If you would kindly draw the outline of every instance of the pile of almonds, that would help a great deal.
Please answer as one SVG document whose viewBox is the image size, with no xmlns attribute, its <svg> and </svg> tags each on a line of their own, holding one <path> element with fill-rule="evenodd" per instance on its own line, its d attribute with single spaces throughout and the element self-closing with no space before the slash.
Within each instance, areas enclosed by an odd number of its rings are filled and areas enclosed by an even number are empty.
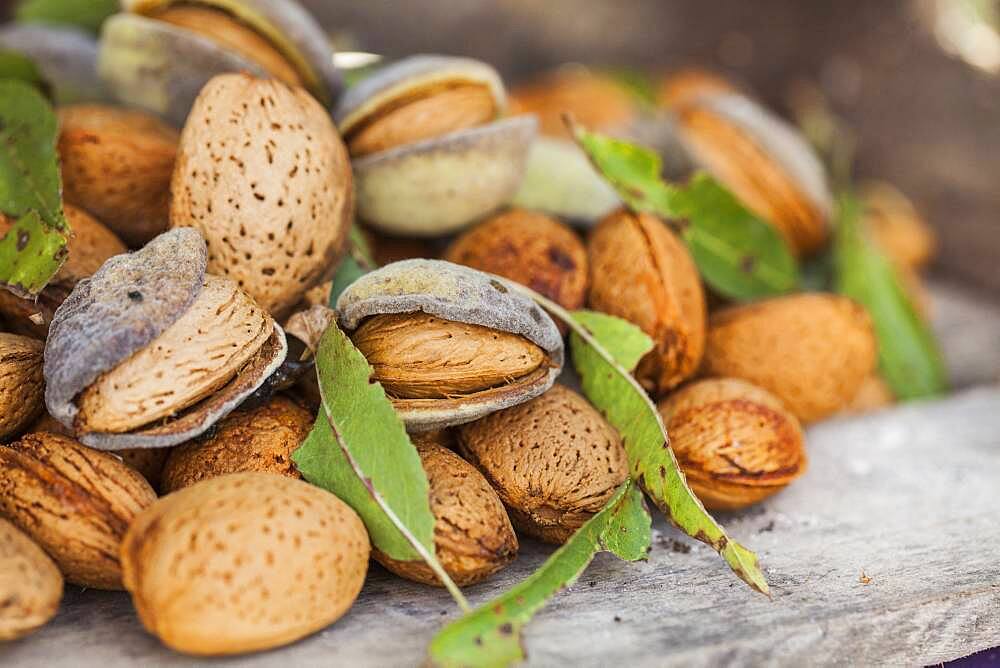
<svg viewBox="0 0 1000 668">
<path fill-rule="evenodd" d="M 708 509 L 738 510 L 780 492 L 808 467 L 803 426 L 840 414 L 878 408 L 894 401 L 876 370 L 877 345 L 869 316 L 858 304 L 835 294 L 803 293 L 734 305 L 707 290 L 684 242 L 664 221 L 622 207 L 571 145 L 560 118 L 566 111 L 594 130 L 640 138 L 656 121 L 689 163 L 709 170 L 749 208 L 774 225 L 800 258 L 828 244 L 832 203 L 819 163 L 796 132 L 730 83 L 710 73 L 687 71 L 663 79 L 654 115 L 603 74 L 574 66 L 555 70 L 509 94 L 496 70 L 465 57 L 417 56 L 386 65 L 345 91 L 323 32 L 296 3 L 276 0 L 135 0 L 105 24 L 96 67 L 116 101 L 59 108 L 64 207 L 73 230 L 67 262 L 35 303 L 0 295 L 0 467 L 0 641 L 26 636 L 57 614 L 64 581 L 81 587 L 128 590 L 143 625 L 173 650 L 202 656 L 277 648 L 326 627 L 347 612 L 362 588 L 371 557 L 394 574 L 430 585 L 441 584 L 426 563 L 397 561 L 373 547 L 359 515 L 337 497 L 304 481 L 291 458 L 317 419 L 316 380 L 290 371 L 309 354 L 301 323 L 338 323 L 365 357 L 410 434 L 428 478 L 437 558 L 462 587 L 486 579 L 515 560 L 521 539 L 562 544 L 606 503 L 630 472 L 620 435 L 563 374 L 566 327 L 509 285 L 517 282 L 570 310 L 588 308 L 631 321 L 654 341 L 634 373 L 657 405 L 689 484 Z M 868 190 L 865 224 L 917 293 L 934 238 L 904 197 L 884 183 Z M 385 266 L 359 278 L 336 299 L 335 312 L 321 315 L 356 220 Z"/>
</svg>

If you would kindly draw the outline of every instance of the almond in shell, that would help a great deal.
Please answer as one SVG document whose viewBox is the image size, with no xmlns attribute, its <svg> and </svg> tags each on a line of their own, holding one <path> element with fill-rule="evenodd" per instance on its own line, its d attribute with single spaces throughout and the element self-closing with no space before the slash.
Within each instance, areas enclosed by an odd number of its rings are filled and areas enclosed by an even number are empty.
<svg viewBox="0 0 1000 668">
<path fill-rule="evenodd" d="M 10 641 L 28 635 L 49 621 L 58 611 L 63 591 L 63 579 L 57 566 L 47 554 L 23 532 L 6 520 L 0 518 L 0 642 Z"/>
<path fill-rule="evenodd" d="M 358 515 L 335 496 L 305 482 L 281 475 L 254 472 L 233 474 L 205 480 L 160 499 L 134 520 L 120 548 L 124 580 L 143 625 L 166 645 L 180 652 L 198 655 L 228 655 L 263 650 L 286 645 L 323 628 L 339 619 L 352 605 L 365 579 L 370 549 L 368 535 Z"/>
<path fill-rule="evenodd" d="M 25 431 L 42 409 L 43 388 L 44 384 L 42 368 L 43 343 L 32 338 L 0 332 L 0 444 Z"/>
</svg>

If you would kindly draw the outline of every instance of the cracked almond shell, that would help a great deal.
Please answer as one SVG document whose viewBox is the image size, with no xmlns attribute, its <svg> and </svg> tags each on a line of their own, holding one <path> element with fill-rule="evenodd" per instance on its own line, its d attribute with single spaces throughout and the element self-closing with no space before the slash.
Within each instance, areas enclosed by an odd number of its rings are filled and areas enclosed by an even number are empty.
<svg viewBox="0 0 1000 668">
<path fill-rule="evenodd" d="M 532 536 L 551 543 L 563 543 L 602 507 L 629 475 L 628 460 L 619 435 L 582 396 L 560 385 L 555 385 L 543 395 L 523 404 L 494 413 L 476 422 L 461 426 L 457 431 L 459 452 L 483 473 L 508 508 L 515 527 Z"/>
<path fill-rule="evenodd" d="M 435 518 L 434 533 L 435 553 L 442 566 L 454 582 L 460 586 L 467 586 L 484 580 L 509 564 L 518 553 L 518 542 L 506 510 L 496 492 L 477 469 L 446 447 L 426 440 L 415 439 L 415 445 L 430 486 L 430 507 Z M 426 584 L 442 586 L 430 568 L 422 561 L 397 561 L 375 549 L 373 557 L 390 571 L 405 578 Z"/>
<path fill-rule="evenodd" d="M 205 86 L 195 103 L 181 137 L 171 188 L 170 226 L 199 228 L 208 245 L 208 272 L 231 277 L 265 308 L 280 317 L 300 301 L 306 290 L 321 282 L 340 256 L 353 215 L 351 166 L 344 146 L 326 111 L 301 88 L 292 88 L 272 80 L 257 79 L 243 74 L 229 74 L 216 77 Z"/>
<path fill-rule="evenodd" d="M 5 519 L 0 518 L 0 642 L 10 641 L 26 636 L 44 625 L 57 613 L 63 592 L 63 578 L 57 566 L 47 554 L 23 532 Z"/>
<path fill-rule="evenodd" d="M 352 335 L 370 318 L 395 314 L 429 315 L 449 323 L 464 323 L 471 326 L 462 330 L 465 334 L 460 348 L 450 348 L 447 340 L 431 340 L 430 347 L 441 352 L 440 356 L 416 361 L 449 373 L 448 362 L 453 355 L 471 354 L 470 363 L 481 363 L 480 355 L 489 358 L 491 351 L 490 338 L 493 332 L 515 351 L 524 352 L 519 343 L 507 335 L 537 346 L 545 359 L 527 375 L 494 387 L 443 398 L 398 398 L 393 401 L 394 407 L 410 431 L 425 431 L 465 423 L 536 397 L 550 387 L 562 369 L 564 351 L 562 337 L 549 315 L 504 279 L 445 261 L 415 259 L 391 264 L 361 277 L 340 295 L 337 305 L 339 325 Z M 392 351 L 386 350 L 386 360 L 392 364 Z"/>
<path fill-rule="evenodd" d="M 795 252 L 809 254 L 820 249 L 828 239 L 833 202 L 822 165 L 807 143 L 795 129 L 746 96 L 720 91 L 716 94 L 696 96 L 675 109 L 679 138 L 691 157 L 727 186 L 744 204 L 778 229 Z"/>
<path fill-rule="evenodd" d="M 290 457 L 308 434 L 314 422 L 313 415 L 286 398 L 279 396 L 262 405 L 235 411 L 219 422 L 211 433 L 177 447 L 172 450 L 162 472 L 161 487 L 163 493 L 168 494 L 206 479 L 239 472 L 257 471 L 302 478 Z"/>
<path fill-rule="evenodd" d="M 741 378 L 771 392 L 803 423 L 813 422 L 833 414 L 848 405 L 875 368 L 877 357 L 877 344 L 870 317 L 860 305 L 842 296 L 820 293 L 805 293 L 721 309 L 711 315 L 702 371 L 708 376 Z"/>
<path fill-rule="evenodd" d="M 42 371 L 43 367 L 43 344 L 35 339 L 14 334 L 0 333 L 0 444 L 19 435 L 26 429 L 41 411 L 43 406 L 44 382 Z"/>
<path fill-rule="evenodd" d="M 137 253 L 111 257 L 93 277 L 80 282 L 55 314 L 45 349 L 46 406 L 54 418 L 77 433 L 85 445 L 107 450 L 171 446 L 198 436 L 254 392 L 281 363 L 287 349 L 283 331 L 230 282 L 204 274 L 207 258 L 204 241 L 196 230 L 185 228 L 162 234 Z M 203 345 L 228 343 L 227 335 L 234 334 L 244 343 L 221 357 L 210 355 L 215 371 L 202 379 L 198 370 L 210 357 Z M 227 331 L 236 316 L 253 319 L 259 327 L 248 339 L 240 330 Z M 156 374 L 183 380 L 178 384 L 160 384 Z M 210 305 L 226 296 L 226 308 L 214 310 Z M 167 392 L 152 395 L 141 390 L 151 385 Z M 205 284 L 221 285 L 220 289 L 204 290 Z M 102 430 L 88 429 L 87 424 L 102 424 Z M 81 413 L 80 399 L 87 399 L 86 411 Z M 140 424 L 142 416 L 151 417 L 152 422 Z M 115 380 L 125 383 L 115 389 Z"/>
<path fill-rule="evenodd" d="M 68 582 L 83 586 L 101 589 L 121 589 L 121 570 L 118 554 L 119 545 L 131 521 L 142 509 L 154 502 L 157 496 L 145 479 L 114 456 L 84 447 L 72 438 L 48 432 L 31 433 L 9 446 L 0 446 L 0 467 L 5 472 L 0 481 L 0 513 L 28 534 L 55 560 Z"/>
<path fill-rule="evenodd" d="M 803 432 L 798 421 L 775 396 L 765 390 L 739 379 L 706 379 L 685 386 L 659 403 L 659 410 L 670 439 L 671 446 L 692 490 L 708 509 L 736 510 L 758 502 L 778 492 L 805 472 L 807 464 Z"/>
<path fill-rule="evenodd" d="M 65 199 L 89 212 L 132 247 L 140 246 L 167 229 L 170 194 L 169 188 L 178 142 L 178 132 L 159 119 L 145 112 L 103 105 L 88 104 L 61 107 L 58 111 L 60 130 L 58 143 Z"/>
<path fill-rule="evenodd" d="M 367 571 L 370 547 L 367 533 L 358 515 L 337 497 L 310 484 L 284 476 L 264 473 L 238 473 L 202 481 L 160 499 L 136 518 L 120 546 L 124 580 L 143 626 L 173 650 L 196 655 L 227 655 L 263 650 L 288 644 L 332 624 L 350 608 L 361 589 Z"/>
<path fill-rule="evenodd" d="M 705 294 L 698 271 L 685 245 L 662 221 L 648 214 L 636 214 L 622 210 L 605 218 L 593 231 L 588 242 L 590 273 L 589 305 L 593 309 L 628 320 L 639 327 L 653 339 L 655 346 L 639 363 L 635 375 L 642 385 L 656 394 L 663 394 L 694 374 L 702 358 L 705 344 L 706 314 Z"/>
</svg>

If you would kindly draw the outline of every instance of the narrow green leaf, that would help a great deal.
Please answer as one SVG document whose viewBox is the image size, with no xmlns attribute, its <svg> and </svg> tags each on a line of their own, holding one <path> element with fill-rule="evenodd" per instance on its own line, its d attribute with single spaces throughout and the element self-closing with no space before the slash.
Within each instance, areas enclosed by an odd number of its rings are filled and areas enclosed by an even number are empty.
<svg viewBox="0 0 1000 668">
<path fill-rule="evenodd" d="M 687 185 L 667 184 L 661 178 L 661 159 L 654 152 L 627 142 L 588 131 L 570 121 L 569 125 L 577 142 L 587 154 L 599 172 L 615 189 L 624 202 L 633 210 L 655 214 L 677 228 L 689 248 L 705 282 L 723 296 L 738 300 L 747 300 L 783 294 L 795 288 L 798 282 L 797 262 L 780 234 L 770 225 L 749 211 L 727 189 L 706 173 L 697 173 Z"/>
<path fill-rule="evenodd" d="M 429 505 L 429 484 L 418 454 L 380 384 L 371 380 L 372 370 L 365 358 L 337 326 L 331 325 L 321 339 L 316 355 L 316 366 L 323 406 L 312 431 L 293 455 L 293 461 L 306 480 L 335 494 L 358 512 L 364 522 L 375 547 L 390 557 L 399 560 L 425 560 L 464 609 L 468 608 L 465 599 L 437 561 L 433 540 L 434 518 Z"/>
<path fill-rule="evenodd" d="M 436 635 L 428 649 L 432 665 L 447 667 L 476 666 L 508 666 L 525 659 L 520 635 L 523 628 L 554 594 L 574 583 L 600 550 L 611 551 L 623 559 L 633 561 L 645 558 L 650 546 L 650 518 L 645 508 L 641 492 L 631 481 L 626 481 L 616 492 L 601 511 L 595 515 L 545 561 L 543 565 L 518 585 L 446 627 Z"/>
<path fill-rule="evenodd" d="M 871 315 L 879 343 L 879 356 L 881 373 L 897 397 L 904 400 L 933 396 L 946 392 L 948 385 L 946 368 L 937 342 L 929 327 L 918 314 L 890 262 L 866 235 L 860 223 L 861 205 L 854 196 L 845 195 L 840 198 L 838 220 L 835 232 L 834 257 L 837 290 L 865 306 Z"/>
<path fill-rule="evenodd" d="M 119 0 L 21 0 L 14 14 L 17 20 L 23 22 L 33 22 L 75 26 L 94 33 L 98 32 L 103 21 L 109 16 L 120 11 Z"/>
<path fill-rule="evenodd" d="M 368 243 L 359 227 L 355 224 L 351 227 L 347 243 L 348 247 L 345 255 L 341 262 L 333 279 L 330 293 L 329 306 L 335 309 L 336 302 L 341 293 L 350 285 L 361 276 L 377 268 L 377 264 L 369 247 Z"/>
<path fill-rule="evenodd" d="M 656 106 L 656 85 L 652 77 L 642 71 L 624 68 L 614 68 L 603 71 L 604 73 L 629 92 L 641 107 L 650 108 Z"/>
<path fill-rule="evenodd" d="M 61 180 L 56 152 L 57 122 L 51 106 L 34 86 L 19 80 L 0 80 L 0 175 L 0 212 L 15 221 L 13 226 L 0 241 L 0 283 L 20 296 L 29 297 L 40 292 L 65 261 L 69 227 L 62 212 L 61 193 Z"/>
<path fill-rule="evenodd" d="M 18 52 L 0 49 L 0 80 L 7 79 L 15 79 L 32 85 L 42 90 L 46 90 L 46 83 L 34 62 L 29 58 Z"/>
<path fill-rule="evenodd" d="M 641 358 L 653 348 L 654 342 L 641 329 L 630 322 L 617 317 L 594 311 L 581 310 L 572 312 L 573 317 L 590 332 L 593 337 L 601 343 L 618 364 L 628 371 L 633 371 Z"/>
</svg>

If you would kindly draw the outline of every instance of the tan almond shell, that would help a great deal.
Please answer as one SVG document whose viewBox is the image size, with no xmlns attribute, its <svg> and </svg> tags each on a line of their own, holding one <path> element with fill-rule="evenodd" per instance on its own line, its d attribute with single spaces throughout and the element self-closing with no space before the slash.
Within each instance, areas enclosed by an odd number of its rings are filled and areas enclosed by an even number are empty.
<svg viewBox="0 0 1000 668">
<path fill-rule="evenodd" d="M 670 437 L 671 446 L 692 490 L 708 509 L 736 510 L 756 503 L 776 493 L 805 472 L 807 465 L 803 432 L 799 422 L 774 395 L 745 381 L 727 378 L 702 380 L 685 386 L 659 403 L 659 411 Z"/>
<path fill-rule="evenodd" d="M 910 200 L 897 189 L 886 182 L 867 183 L 862 190 L 864 209 L 863 223 L 874 240 L 885 253 L 901 270 L 918 271 L 926 266 L 933 258 L 937 244 L 936 233 L 920 215 Z"/>
<path fill-rule="evenodd" d="M 366 125 L 373 118 L 382 115 L 387 108 L 397 107 L 400 102 L 412 99 L 423 91 L 434 90 L 461 85 L 483 86 L 488 89 L 494 101 L 495 115 L 503 111 L 506 105 L 505 90 L 499 75 L 493 67 L 484 62 L 468 58 L 436 55 L 415 55 L 397 61 L 380 69 L 347 90 L 336 107 L 334 117 L 342 133 L 346 136 L 354 133 L 358 127 Z"/>
<path fill-rule="evenodd" d="M 544 74 L 511 90 L 509 97 L 511 114 L 533 114 L 538 117 L 540 133 L 546 136 L 572 139 L 563 120 L 563 114 L 571 114 L 575 121 L 591 130 L 603 132 L 619 130 L 628 126 L 638 113 L 634 97 L 624 86 L 610 76 L 599 74 L 579 65 L 569 65 Z"/>
<path fill-rule="evenodd" d="M 68 255 L 63 265 L 46 286 L 35 302 L 20 298 L 6 290 L 0 291 L 0 315 L 8 315 L 17 333 L 37 336 L 44 339 L 55 311 L 79 280 L 91 276 L 110 257 L 127 252 L 127 248 L 114 233 L 80 208 L 64 202 L 64 214 L 73 231 L 67 243 Z M 0 212 L 0 236 L 5 235 L 13 223 Z M 40 314 L 43 321 L 40 326 L 28 319 L 36 313 Z"/>
<path fill-rule="evenodd" d="M 337 309 L 340 326 L 349 333 L 354 332 L 367 317 L 384 314 L 421 312 L 447 320 L 470 324 L 522 336 L 544 350 L 548 360 L 538 371 L 514 383 L 452 399 L 422 399 L 396 400 L 393 406 L 410 431 L 426 431 L 464 423 L 537 396 L 549 388 L 562 370 L 564 351 L 562 337 L 549 315 L 504 279 L 445 261 L 416 259 L 394 263 L 362 276 L 338 297 Z"/>
<path fill-rule="evenodd" d="M 676 109 L 680 140 L 695 160 L 703 165 L 734 192 L 746 206 L 771 223 L 784 235 L 793 249 L 801 254 L 812 254 L 825 244 L 829 234 L 829 222 L 833 209 L 833 202 L 822 165 L 803 138 L 790 126 L 747 97 L 736 93 L 700 96 Z"/>
<path fill-rule="evenodd" d="M 707 311 L 704 290 L 695 264 L 683 242 L 660 220 L 647 214 L 635 214 L 622 210 L 608 216 L 592 232 L 588 244 L 590 275 L 589 304 L 591 308 L 631 321 L 654 339 L 655 348 L 641 360 L 636 372 L 637 379 L 648 389 L 661 395 L 696 373 L 704 352 Z"/>
<path fill-rule="evenodd" d="M 536 134 L 537 121 L 531 116 L 517 116 L 503 119 L 492 123 L 409 144 L 366 156 L 354 161 L 358 215 L 361 220 L 386 233 L 418 237 L 442 236 L 456 231 L 499 209 L 513 198 L 523 178 L 529 151 Z"/>
<path fill-rule="evenodd" d="M 47 623 L 58 611 L 63 591 L 63 578 L 57 566 L 45 552 L 23 532 L 5 519 L 0 518 L 0 642 L 6 642 L 26 636 Z"/>
<path fill-rule="evenodd" d="M 88 211 L 132 247 L 140 246 L 168 228 L 169 186 L 178 144 L 178 132 L 159 119 L 143 111 L 93 104 L 62 106 L 58 111 L 60 130 L 58 145 L 66 200 Z"/>
<path fill-rule="evenodd" d="M 46 432 L 27 435 L 9 446 L 0 446 L 0 464 L 5 474 L 0 480 L 0 512 L 27 533 L 56 561 L 67 581 L 83 586 L 101 589 L 122 589 L 121 571 L 118 555 L 119 544 L 133 518 L 156 499 L 156 494 L 144 478 L 113 455 L 86 448 L 71 438 Z"/>
<path fill-rule="evenodd" d="M 708 376 L 741 378 L 774 393 L 803 423 L 813 422 L 836 413 L 849 403 L 876 366 L 877 345 L 870 317 L 862 307 L 845 297 L 821 293 L 804 293 L 745 305 L 729 307 L 716 312 L 710 318 L 703 370 Z"/>
<path fill-rule="evenodd" d="M 172 416 L 213 394 L 230 381 L 274 333 L 274 323 L 270 316 L 231 280 L 206 274 L 204 285 L 193 303 L 179 319 L 145 347 L 96 379 L 75 399 L 79 410 L 74 425 L 79 432 L 124 433 Z"/>
<path fill-rule="evenodd" d="M 550 543 L 562 543 L 599 510 L 629 474 L 628 460 L 619 435 L 582 396 L 561 385 L 555 385 L 543 395 L 526 403 L 494 413 L 476 422 L 461 426 L 457 431 L 459 452 L 483 473 L 508 508 L 515 527 L 529 535 Z"/>
<path fill-rule="evenodd" d="M 35 339 L 14 334 L 0 333 L 0 444 L 16 437 L 26 429 L 41 411 L 43 407 L 44 385 L 43 370 L 43 344 Z"/>
<path fill-rule="evenodd" d="M 265 308 L 280 318 L 301 299 L 305 291 L 329 277 L 324 275 L 340 256 L 353 214 L 351 167 L 346 150 L 325 110 L 304 90 L 238 73 L 215 77 L 205 86 L 195 103 L 181 137 L 171 188 L 170 226 L 190 226 L 202 231 L 208 246 L 208 271 L 232 278 Z"/>
<path fill-rule="evenodd" d="M 658 85 L 656 93 L 657 104 L 666 108 L 675 108 L 704 97 L 736 92 L 737 88 L 734 84 L 725 78 L 713 72 L 696 68 L 685 68 L 662 78 Z"/>
<path fill-rule="evenodd" d="M 506 510 L 496 492 L 477 469 L 447 448 L 428 442 L 415 443 L 430 485 L 430 506 L 435 518 L 434 535 L 435 553 L 444 569 L 457 585 L 466 586 L 481 582 L 506 566 L 516 557 L 519 545 Z M 392 559 L 376 549 L 373 553 L 374 558 L 387 569 L 404 578 L 431 585 L 442 586 L 433 572 L 423 561 L 400 561 Z"/>
<path fill-rule="evenodd" d="M 308 434 L 314 421 L 313 415 L 285 397 L 277 396 L 261 406 L 235 411 L 219 422 L 211 433 L 172 449 L 162 473 L 161 492 L 167 494 L 192 485 L 202 480 L 238 472 L 258 471 L 302 478 L 290 457 Z"/>
<path fill-rule="evenodd" d="M 445 260 L 504 277 L 526 286 L 570 310 L 577 310 L 585 304 L 588 282 L 588 265 L 586 248 L 574 231 L 567 226 L 543 214 L 521 209 L 513 209 L 491 217 L 459 236 L 444 253 Z"/>
<path fill-rule="evenodd" d="M 317 487 L 289 477 L 263 473 L 237 473 L 203 481 L 160 499 L 133 521 L 120 549 L 125 582 L 143 625 L 169 647 L 182 653 L 198 655 L 225 655 L 264 650 L 288 644 L 332 624 L 350 608 L 364 583 L 370 551 L 369 538 L 359 517 L 337 497 Z"/>
</svg>

